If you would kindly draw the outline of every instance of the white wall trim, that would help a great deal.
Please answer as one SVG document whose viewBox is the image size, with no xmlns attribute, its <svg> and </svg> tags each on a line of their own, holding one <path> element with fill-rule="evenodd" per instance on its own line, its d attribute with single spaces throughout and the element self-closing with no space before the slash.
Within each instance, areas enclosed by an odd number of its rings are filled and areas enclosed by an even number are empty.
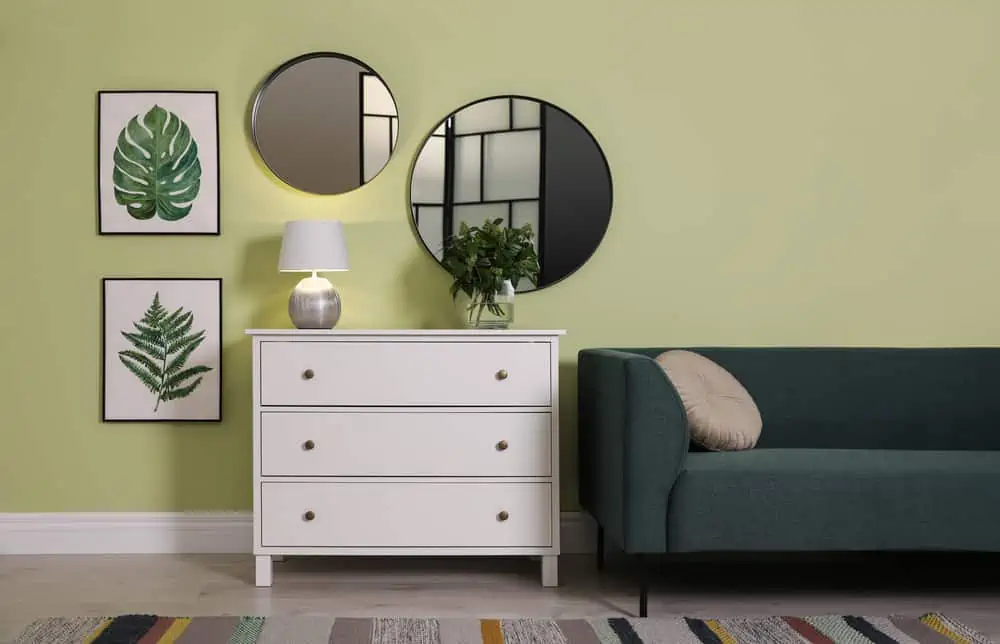
<svg viewBox="0 0 1000 644">
<path fill-rule="evenodd" d="M 201 513 L 197 512 L 122 512 L 118 513 L 0 513 L 0 555 L 85 554 L 224 554 L 252 552 L 252 514 L 248 512 Z M 595 542 L 593 522 L 588 516 L 578 512 L 563 512 L 561 518 L 561 551 L 565 554 L 580 554 L 594 552 Z"/>
<path fill-rule="evenodd" d="M 252 551 L 252 513 L 172 513 L 123 512 L 119 513 L 48 513 L 0 514 L 0 554 L 105 554 L 232 553 Z"/>
</svg>

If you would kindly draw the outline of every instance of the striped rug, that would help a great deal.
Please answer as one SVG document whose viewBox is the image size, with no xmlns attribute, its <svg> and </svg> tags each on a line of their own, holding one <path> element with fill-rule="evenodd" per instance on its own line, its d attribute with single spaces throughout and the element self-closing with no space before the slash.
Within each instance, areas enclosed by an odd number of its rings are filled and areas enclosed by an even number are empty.
<svg viewBox="0 0 1000 644">
<path fill-rule="evenodd" d="M 485 619 L 339 618 L 316 616 L 276 617 L 163 617 L 147 615 L 127 615 L 110 618 L 52 618 L 35 621 L 14 641 L 18 644 L 166 644 L 638 644 L 800 644 L 807 643 L 884 644 L 987 644 L 991 641 L 964 625 L 939 614 L 930 613 L 919 617 L 881 617 L 840 616 L 703 619 L 684 618 L 658 619 L 606 618 L 554 620 L 548 619 Z"/>
</svg>

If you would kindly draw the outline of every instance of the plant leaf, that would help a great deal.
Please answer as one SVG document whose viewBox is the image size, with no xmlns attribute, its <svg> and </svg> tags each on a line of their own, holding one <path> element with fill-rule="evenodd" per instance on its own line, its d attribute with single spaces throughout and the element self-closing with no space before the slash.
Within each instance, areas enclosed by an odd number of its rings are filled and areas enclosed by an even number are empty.
<svg viewBox="0 0 1000 644">
<path fill-rule="evenodd" d="M 204 365 L 195 365 L 168 377 L 165 382 L 165 391 L 170 391 L 175 389 L 186 380 L 197 375 L 212 371 L 211 367 Z"/>
<path fill-rule="evenodd" d="M 161 366 L 142 353 L 130 350 L 124 350 L 119 352 L 119 355 L 124 358 L 128 358 L 140 364 L 154 377 L 158 379 L 162 377 Z"/>
<path fill-rule="evenodd" d="M 484 308 L 494 306 L 494 294 L 502 287 L 504 280 L 510 280 L 515 287 L 522 278 L 537 284 L 540 269 L 531 226 L 527 224 L 517 228 L 507 227 L 502 217 L 492 220 L 486 219 L 481 226 L 469 226 L 464 222 L 460 223 L 459 232 L 445 240 L 441 263 L 454 278 L 450 291 L 454 299 L 460 291 L 473 298 L 474 294 L 483 294 L 483 298 L 479 301 Z"/>
<path fill-rule="evenodd" d="M 168 364 L 164 373 L 169 376 L 183 367 L 192 353 L 200 346 L 204 339 L 204 331 L 184 339 L 184 347 L 174 350 L 179 352 Z"/>
<path fill-rule="evenodd" d="M 168 343 L 174 343 L 179 339 L 189 332 L 193 324 L 193 314 L 189 312 L 181 316 L 176 323 L 176 326 L 167 332 L 165 332 L 165 338 Z M 171 346 L 171 350 L 177 350 L 173 347 L 177 345 L 175 345 Z"/>
<path fill-rule="evenodd" d="M 188 335 L 174 341 L 169 348 L 171 353 L 184 352 L 190 345 L 195 344 L 195 347 L 190 350 L 192 351 L 204 340 L 204 331 L 200 331 L 196 333 Z M 185 355 L 186 356 L 191 354 L 189 350 Z"/>
<path fill-rule="evenodd" d="M 122 332 L 122 335 L 127 339 L 140 351 L 148 355 L 157 360 L 163 360 L 165 356 L 164 349 L 153 342 L 153 341 L 144 337 L 137 333 Z"/>
<path fill-rule="evenodd" d="M 128 352 L 119 352 L 119 360 L 153 393 L 158 393 L 159 387 L 160 379 L 147 371 L 144 365 L 131 361 L 135 359 L 125 353 Z"/>
<path fill-rule="evenodd" d="M 200 190 L 201 167 L 197 143 L 192 136 L 188 125 L 174 113 L 155 105 L 144 114 L 133 116 L 119 133 L 113 158 L 114 164 L 112 175 L 116 202 L 124 206 L 134 219 L 147 220 L 156 216 L 167 221 L 181 220 L 188 215 Z"/>
<path fill-rule="evenodd" d="M 194 319 L 193 313 L 185 311 L 182 307 L 170 313 L 161 305 L 158 292 L 148 309 L 144 313 L 140 322 L 133 322 L 136 332 L 121 331 L 122 335 L 136 348 L 119 351 L 119 359 L 156 397 L 155 411 L 159 409 L 159 403 L 189 396 L 203 380 L 199 375 L 211 371 L 212 367 L 205 365 L 196 365 L 185 368 L 187 361 L 195 350 L 205 339 L 205 329 L 189 335 Z M 186 386 L 179 386 L 197 376 L 196 380 Z"/>
<path fill-rule="evenodd" d="M 193 383 L 185 387 L 164 392 L 161 396 L 161 399 L 165 401 L 169 401 L 187 397 L 188 396 L 195 391 L 202 381 L 202 377 L 198 377 Z"/>
</svg>

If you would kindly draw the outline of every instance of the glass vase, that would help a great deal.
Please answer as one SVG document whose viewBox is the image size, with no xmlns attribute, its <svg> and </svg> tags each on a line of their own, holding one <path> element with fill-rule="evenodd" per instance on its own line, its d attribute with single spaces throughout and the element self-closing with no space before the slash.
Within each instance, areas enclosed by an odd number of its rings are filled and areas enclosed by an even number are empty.
<svg viewBox="0 0 1000 644">
<path fill-rule="evenodd" d="M 510 281 L 505 279 L 502 289 L 494 294 L 492 303 L 487 304 L 487 299 L 479 292 L 475 292 L 471 298 L 462 294 L 458 299 L 458 306 L 465 328 L 474 329 L 507 329 L 512 325 L 514 318 L 514 309 L 515 291 Z"/>
</svg>

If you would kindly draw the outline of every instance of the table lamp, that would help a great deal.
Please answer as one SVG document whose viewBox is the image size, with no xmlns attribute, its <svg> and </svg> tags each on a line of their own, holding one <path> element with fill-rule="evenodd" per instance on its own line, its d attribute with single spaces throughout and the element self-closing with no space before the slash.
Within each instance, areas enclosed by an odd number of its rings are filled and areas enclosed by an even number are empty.
<svg viewBox="0 0 1000 644">
<path fill-rule="evenodd" d="M 286 222 L 282 239 L 279 262 L 279 272 L 309 272 L 312 276 L 302 279 L 289 296 L 288 311 L 292 322 L 298 329 L 332 329 L 337 323 L 341 313 L 341 299 L 334 287 L 326 278 L 317 276 L 317 272 L 344 271 L 349 269 L 346 243 L 342 223 L 336 220 L 300 220 Z"/>
</svg>

